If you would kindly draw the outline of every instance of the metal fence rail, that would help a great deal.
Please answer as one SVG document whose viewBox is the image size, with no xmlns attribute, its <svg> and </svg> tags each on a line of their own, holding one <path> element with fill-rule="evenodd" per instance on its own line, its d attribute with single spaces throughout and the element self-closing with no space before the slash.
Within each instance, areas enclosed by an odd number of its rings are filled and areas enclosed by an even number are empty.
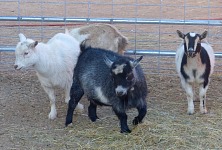
<svg viewBox="0 0 222 150">
<path fill-rule="evenodd" d="M 162 51 L 150 50 L 126 50 L 125 55 L 143 55 L 158 56 L 170 56 L 174 57 L 176 53 L 176 52 L 172 50 L 166 51 L 167 50 Z M 15 47 L 0 47 L 0 52 L 13 52 L 15 51 Z M 215 55 L 216 58 L 222 58 L 222 52 L 216 52 Z"/>
<path fill-rule="evenodd" d="M 26 21 L 45 22 L 67 22 L 65 23 L 74 22 L 101 23 L 108 23 L 131 24 L 159 24 L 178 25 L 199 25 L 218 26 L 222 26 L 222 17 L 221 20 L 214 19 L 216 20 L 186 20 L 166 19 L 155 19 L 135 18 L 68 18 L 62 17 L 64 18 L 54 17 L 34 17 L 16 16 L 0 16 L 0 21 Z"/>
</svg>

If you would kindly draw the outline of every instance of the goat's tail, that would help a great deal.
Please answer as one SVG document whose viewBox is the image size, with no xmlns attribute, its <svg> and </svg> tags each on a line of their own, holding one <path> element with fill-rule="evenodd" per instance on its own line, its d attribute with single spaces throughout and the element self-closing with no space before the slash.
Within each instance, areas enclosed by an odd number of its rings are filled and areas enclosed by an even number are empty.
<svg viewBox="0 0 222 150">
<path fill-rule="evenodd" d="M 87 43 L 87 39 L 85 40 L 80 43 L 80 48 L 81 52 L 85 51 L 87 49 L 91 47 L 89 46 L 87 46 L 86 41 Z"/>
</svg>

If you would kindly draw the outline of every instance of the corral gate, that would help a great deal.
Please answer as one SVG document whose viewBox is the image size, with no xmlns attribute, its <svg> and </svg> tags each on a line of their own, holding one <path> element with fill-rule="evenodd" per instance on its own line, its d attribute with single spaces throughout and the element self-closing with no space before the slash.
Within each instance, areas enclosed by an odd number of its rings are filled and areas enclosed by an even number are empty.
<svg viewBox="0 0 222 150">
<path fill-rule="evenodd" d="M 114 24 L 124 35 L 128 37 L 130 42 L 126 54 L 135 55 L 147 55 L 143 61 L 146 73 L 170 75 L 175 74 L 174 57 L 176 49 L 181 41 L 174 32 L 178 29 L 185 33 L 191 31 L 201 33 L 207 29 L 209 33 L 207 40 L 212 44 L 216 54 L 216 72 L 221 73 L 221 62 L 219 58 L 222 56 L 222 0 L 200 0 L 196 1 L 190 0 L 180 0 L 176 1 L 168 0 L 80 0 L 29 0 L 0 0 L 0 46 L 0 72 L 13 70 L 14 58 L 14 53 L 15 47 L 18 41 L 18 33 L 23 33 L 28 37 L 36 40 L 45 42 L 56 33 L 63 32 L 65 28 L 73 28 L 92 23 L 107 23 Z"/>
</svg>

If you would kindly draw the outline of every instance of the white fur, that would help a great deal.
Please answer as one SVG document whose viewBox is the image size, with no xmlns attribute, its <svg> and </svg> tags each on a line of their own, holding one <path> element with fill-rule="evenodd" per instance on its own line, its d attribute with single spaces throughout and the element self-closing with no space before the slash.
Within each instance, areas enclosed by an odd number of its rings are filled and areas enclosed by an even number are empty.
<svg viewBox="0 0 222 150">
<path fill-rule="evenodd" d="M 191 32 L 190 35 L 191 37 L 195 37 L 196 35 L 196 33 Z"/>
<path fill-rule="evenodd" d="M 84 26 L 70 30 L 70 35 L 71 35 L 81 43 L 82 42 L 86 39 L 85 44 L 86 46 L 90 46 L 96 48 L 100 48 L 109 50 L 123 54 L 128 43 L 128 39 L 119 32 L 114 26 L 107 24 L 91 24 L 93 25 Z"/>
<path fill-rule="evenodd" d="M 123 71 L 123 70 L 126 65 L 127 64 L 120 64 L 122 65 L 117 65 L 115 69 L 112 70 L 112 72 L 116 75 L 124 72 Z"/>
<path fill-rule="evenodd" d="M 101 89 L 101 87 L 96 87 L 95 89 L 97 97 L 102 103 L 109 105 L 109 101 L 107 97 L 106 98 Z"/>
<path fill-rule="evenodd" d="M 81 42 L 87 39 L 88 37 L 89 39 L 89 34 L 80 34 L 81 28 L 74 28 L 76 29 L 72 29 L 70 32 L 70 33 L 77 41 Z"/>
<path fill-rule="evenodd" d="M 51 110 L 49 114 L 49 119 L 55 119 L 57 114 L 55 103 L 55 99 L 54 88 L 58 86 L 65 90 L 65 101 L 67 104 L 70 98 L 69 94 L 72 83 L 73 71 L 80 53 L 79 43 L 71 36 L 67 34 L 58 33 L 46 43 L 39 43 L 35 46 L 36 47 L 32 46 L 35 41 L 31 39 L 27 39 L 23 34 L 19 34 L 20 41 L 17 45 L 15 53 L 16 57 L 15 64 L 15 68 L 18 69 L 33 67 L 37 74 L 39 80 L 42 86 L 49 97 L 51 106 Z M 78 103 L 77 108 L 81 112 L 83 109 L 83 105 Z"/>
<path fill-rule="evenodd" d="M 115 90 L 117 92 L 115 93 L 123 92 L 122 96 L 123 95 L 126 95 L 127 93 L 127 88 L 125 88 L 122 86 L 117 86 Z"/>
<path fill-rule="evenodd" d="M 187 95 L 188 105 L 188 114 L 193 114 L 194 112 L 194 106 L 193 101 L 194 95 L 192 87 L 192 83 L 196 83 L 200 84 L 199 89 L 200 108 L 200 112 L 203 113 L 207 113 L 206 102 L 206 92 L 208 88 L 209 82 L 208 84 L 204 89 L 203 86 L 201 83 L 203 83 L 204 80 L 199 77 L 204 73 L 205 65 L 204 63 L 203 65 L 200 59 L 200 55 L 198 53 L 194 58 L 188 57 L 187 58 L 187 65 L 184 69 L 186 73 L 190 78 L 186 81 L 185 80 L 180 71 L 181 67 L 182 60 L 184 53 L 184 45 L 182 42 L 181 44 L 177 50 L 176 55 L 176 69 L 178 73 L 181 80 L 181 84 L 182 86 L 185 90 Z M 215 60 L 214 52 L 211 46 L 207 43 L 201 43 L 201 46 L 204 47 L 208 54 L 210 59 L 211 68 L 210 75 L 213 73 L 214 66 Z M 193 76 L 193 70 L 196 70 L 196 77 Z M 205 105 L 202 104 L 204 103 Z"/>
</svg>

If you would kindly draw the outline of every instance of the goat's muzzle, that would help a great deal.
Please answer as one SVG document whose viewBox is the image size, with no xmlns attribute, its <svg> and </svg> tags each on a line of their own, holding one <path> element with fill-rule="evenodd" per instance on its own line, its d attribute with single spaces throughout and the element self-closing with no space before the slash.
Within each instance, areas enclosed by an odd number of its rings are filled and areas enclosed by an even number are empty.
<svg viewBox="0 0 222 150">
<path fill-rule="evenodd" d="M 118 91 L 117 93 L 116 91 L 116 95 L 119 97 L 121 97 L 125 95 L 126 94 L 122 91 Z"/>
<path fill-rule="evenodd" d="M 187 54 L 187 56 L 192 58 L 196 56 L 196 50 L 195 52 L 193 48 L 189 48 L 186 54 Z"/>
</svg>

